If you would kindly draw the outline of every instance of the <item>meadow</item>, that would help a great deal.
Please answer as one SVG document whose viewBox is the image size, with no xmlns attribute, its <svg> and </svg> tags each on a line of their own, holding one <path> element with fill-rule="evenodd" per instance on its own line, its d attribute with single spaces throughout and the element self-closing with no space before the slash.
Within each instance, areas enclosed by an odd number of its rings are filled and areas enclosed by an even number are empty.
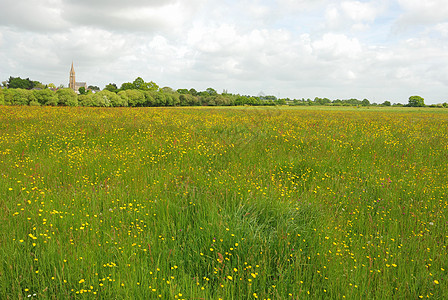
<svg viewBox="0 0 448 300">
<path fill-rule="evenodd" d="M 264 108 L 105 108 L 8 106 L 0 109 L 0 299 L 294 299 L 448 299 L 448 219 L 448 113 L 443 110 L 413 109 Z"/>
</svg>

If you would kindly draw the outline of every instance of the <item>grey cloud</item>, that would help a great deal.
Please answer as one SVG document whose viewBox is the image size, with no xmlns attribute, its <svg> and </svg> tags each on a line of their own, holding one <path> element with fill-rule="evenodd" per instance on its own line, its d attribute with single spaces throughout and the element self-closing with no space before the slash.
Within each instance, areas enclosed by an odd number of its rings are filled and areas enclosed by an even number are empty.
<svg viewBox="0 0 448 300">
<path fill-rule="evenodd" d="M 37 32 L 46 32 L 50 31 L 53 32 L 66 29 L 68 24 L 61 16 L 60 6 L 56 5 L 50 0 L 37 1 L 25 0 L 21 1 L 9 0 L 4 0 L 0 8 L 0 25 Z"/>
</svg>

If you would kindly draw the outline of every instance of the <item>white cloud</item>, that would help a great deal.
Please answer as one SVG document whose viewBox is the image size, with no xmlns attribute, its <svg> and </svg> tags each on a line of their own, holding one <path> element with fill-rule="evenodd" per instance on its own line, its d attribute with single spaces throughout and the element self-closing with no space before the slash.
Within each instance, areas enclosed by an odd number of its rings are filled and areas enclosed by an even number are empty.
<svg viewBox="0 0 448 300">
<path fill-rule="evenodd" d="M 345 1 L 333 3 L 327 6 L 325 14 L 327 26 L 328 29 L 333 30 L 342 30 L 351 29 L 355 31 L 363 31 L 369 29 L 369 25 L 375 22 L 378 17 L 387 9 L 387 3 L 383 0 L 372 1 L 367 2 L 355 1 Z"/>
<path fill-rule="evenodd" d="M 337 58 L 348 59 L 357 59 L 363 51 L 362 47 L 359 41 L 355 38 L 350 38 L 343 34 L 339 34 L 327 33 L 319 40 L 313 42 L 312 45 L 315 54 L 321 58 L 326 60 L 331 59 Z"/>
<path fill-rule="evenodd" d="M 38 2 L 30 0 L 23 0 L 19 1 L 13 0 L 3 0 L 1 5 L 0 14 L 0 25 L 11 27 L 22 28 L 31 31 L 59 31 L 67 28 L 68 23 L 61 17 L 61 2 L 58 0 L 42 0 Z"/>
<path fill-rule="evenodd" d="M 402 14 L 397 20 L 398 25 L 404 27 L 409 27 L 422 24 L 433 24 L 441 22 L 448 22 L 448 6 L 445 0 L 427 0 L 423 1 L 419 0 L 397 0 L 404 12 Z"/>
<path fill-rule="evenodd" d="M 355 1 L 345 1 L 341 3 L 341 7 L 343 11 L 347 17 L 356 22 L 373 22 L 377 16 L 380 11 L 380 7 L 378 1 L 365 2 Z"/>
</svg>

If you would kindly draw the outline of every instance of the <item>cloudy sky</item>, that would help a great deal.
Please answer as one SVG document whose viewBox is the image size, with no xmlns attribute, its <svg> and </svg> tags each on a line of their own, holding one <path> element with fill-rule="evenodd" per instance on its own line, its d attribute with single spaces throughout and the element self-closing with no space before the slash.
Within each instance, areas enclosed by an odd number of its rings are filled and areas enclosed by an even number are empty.
<svg viewBox="0 0 448 300">
<path fill-rule="evenodd" d="M 426 104 L 448 102 L 448 6 L 446 0 L 382 0 L 360 1 L 310 0 L 125 0 L 0 0 L 0 81 L 8 80 L 9 76 L 27 78 L 43 82 L 68 85 L 70 65 L 74 62 L 77 80 L 102 88 L 109 83 L 115 83 L 119 86 L 140 76 L 146 81 L 154 81 L 161 87 L 205 89 L 211 87 L 222 93 L 224 89 L 232 93 L 255 95 L 262 93 L 279 97 L 302 98 L 327 97 L 331 99 L 366 98 L 373 102 L 381 103 L 385 101 L 407 103 L 410 95 L 424 96 Z"/>
</svg>

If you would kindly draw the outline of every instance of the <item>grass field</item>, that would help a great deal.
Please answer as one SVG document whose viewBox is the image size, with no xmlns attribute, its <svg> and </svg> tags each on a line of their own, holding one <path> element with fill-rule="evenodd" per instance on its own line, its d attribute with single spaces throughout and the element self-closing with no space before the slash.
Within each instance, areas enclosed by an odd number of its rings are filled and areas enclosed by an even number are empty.
<svg viewBox="0 0 448 300">
<path fill-rule="evenodd" d="M 391 299 L 448 298 L 448 163 L 448 113 L 443 110 L 412 109 L 192 108 L 126 108 L 116 109 L 33 107 L 0 107 L 0 299 L 36 298 L 41 299 L 157 299 Z"/>
</svg>

